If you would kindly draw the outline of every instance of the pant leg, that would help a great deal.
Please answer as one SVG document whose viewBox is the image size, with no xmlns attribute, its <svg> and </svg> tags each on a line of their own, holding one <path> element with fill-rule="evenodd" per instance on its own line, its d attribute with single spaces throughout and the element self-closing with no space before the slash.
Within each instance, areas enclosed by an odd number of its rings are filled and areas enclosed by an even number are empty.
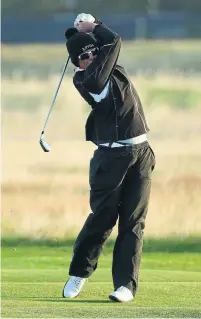
<svg viewBox="0 0 201 319">
<path fill-rule="evenodd" d="M 111 233 L 113 228 L 116 223 L 118 217 L 119 197 L 122 181 L 128 168 L 132 156 L 125 156 L 124 146 L 121 150 L 106 148 L 97 149 L 90 163 L 90 205 L 93 213 L 89 215 L 75 243 L 73 258 L 70 267 L 69 274 L 72 275 L 82 277 L 89 277 L 97 267 L 98 259 L 103 247 L 104 243 Z"/>
<path fill-rule="evenodd" d="M 133 152 L 137 154 L 137 159 L 129 169 L 123 182 L 121 196 L 121 204 L 119 210 L 119 229 L 117 238 L 115 244 L 113 255 L 113 264 L 112 268 L 114 287 L 116 289 L 121 286 L 124 286 L 131 290 L 135 296 L 138 284 L 138 278 L 142 252 L 143 240 L 143 230 L 145 226 L 145 220 L 148 208 L 151 186 L 151 174 L 155 165 L 155 158 L 153 152 L 148 145 L 141 149 L 133 149 Z"/>
</svg>

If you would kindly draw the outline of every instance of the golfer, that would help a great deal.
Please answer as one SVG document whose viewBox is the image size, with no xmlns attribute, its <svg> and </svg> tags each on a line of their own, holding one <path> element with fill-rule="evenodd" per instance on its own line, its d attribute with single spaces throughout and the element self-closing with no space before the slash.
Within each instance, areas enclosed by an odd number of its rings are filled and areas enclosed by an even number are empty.
<svg viewBox="0 0 201 319">
<path fill-rule="evenodd" d="M 92 212 L 87 219 L 75 242 L 74 252 L 69 271 L 70 278 L 65 284 L 63 291 L 63 298 L 74 298 L 80 293 L 87 279 L 97 268 L 98 260 L 105 242 L 110 235 L 118 219 L 118 235 L 114 246 L 112 271 L 114 291 L 109 294 L 109 298 L 114 301 L 125 302 L 132 301 L 136 294 L 137 289 L 143 242 L 143 235 L 151 188 L 151 177 L 155 164 L 155 156 L 147 140 L 148 127 L 139 97 L 123 67 L 117 64 L 121 46 L 121 39 L 117 34 L 89 14 L 79 14 L 75 21 L 74 27 L 67 30 L 65 34 L 67 38 L 67 47 L 72 63 L 76 66 L 73 81 L 75 87 L 83 98 L 92 108 L 86 123 L 86 140 L 98 145 L 90 162 L 90 205 Z"/>
</svg>

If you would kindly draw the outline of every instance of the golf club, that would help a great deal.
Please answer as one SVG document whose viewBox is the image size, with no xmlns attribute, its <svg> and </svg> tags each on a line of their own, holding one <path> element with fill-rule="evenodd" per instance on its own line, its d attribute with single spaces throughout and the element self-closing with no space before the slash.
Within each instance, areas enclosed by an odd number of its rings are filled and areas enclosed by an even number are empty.
<svg viewBox="0 0 201 319">
<path fill-rule="evenodd" d="M 49 119 L 51 112 L 55 103 L 58 92 L 62 81 L 68 64 L 70 57 L 69 55 L 64 66 L 60 81 L 59 82 L 56 92 L 54 97 L 49 111 L 47 117 L 42 131 L 40 137 L 40 141 L 39 141 L 41 146 L 44 151 L 45 152 L 49 152 L 51 148 L 50 147 L 44 140 L 43 137 L 47 123 Z"/>
</svg>

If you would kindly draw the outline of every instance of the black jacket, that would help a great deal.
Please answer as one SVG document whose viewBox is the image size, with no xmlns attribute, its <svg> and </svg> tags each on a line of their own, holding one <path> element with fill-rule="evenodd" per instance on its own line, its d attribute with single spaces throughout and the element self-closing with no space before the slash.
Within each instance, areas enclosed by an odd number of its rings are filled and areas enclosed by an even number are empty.
<svg viewBox="0 0 201 319">
<path fill-rule="evenodd" d="M 93 108 L 86 122 L 86 140 L 89 140 L 97 144 L 109 142 L 114 142 L 119 140 L 123 140 L 141 135 L 149 131 L 139 97 L 127 75 L 123 67 L 116 64 L 118 59 L 121 45 L 121 41 L 120 37 L 105 26 L 101 24 L 95 27 L 93 33 L 97 39 L 100 50 L 98 55 L 93 61 L 85 70 L 81 70 L 75 73 L 73 80 L 75 86 L 81 95 L 88 103 Z M 104 98 L 100 100 L 100 96 L 98 98 L 94 98 L 94 94 L 99 95 L 102 91 L 104 94 Z M 103 92 L 104 88 L 107 93 Z"/>
</svg>

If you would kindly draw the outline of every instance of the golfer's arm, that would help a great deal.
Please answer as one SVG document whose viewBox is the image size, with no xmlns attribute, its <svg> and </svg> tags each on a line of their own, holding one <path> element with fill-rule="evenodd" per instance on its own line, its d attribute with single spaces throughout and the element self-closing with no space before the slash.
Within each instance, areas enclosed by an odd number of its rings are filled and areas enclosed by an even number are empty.
<svg viewBox="0 0 201 319">
<path fill-rule="evenodd" d="M 81 80 L 76 79 L 76 76 L 74 76 L 73 81 L 73 83 L 75 87 L 79 93 L 86 102 L 93 107 L 94 103 L 94 99 L 93 98 L 82 84 L 83 83 L 79 81 Z"/>
<path fill-rule="evenodd" d="M 121 46 L 121 40 L 119 36 L 103 25 L 97 25 L 94 29 L 93 33 L 98 41 L 100 49 L 99 53 L 96 58 L 86 69 L 83 73 L 83 79 L 81 84 L 84 86 L 87 91 L 96 94 L 102 92 L 109 79 L 109 78 L 113 71 L 116 65 L 118 58 Z"/>
</svg>

